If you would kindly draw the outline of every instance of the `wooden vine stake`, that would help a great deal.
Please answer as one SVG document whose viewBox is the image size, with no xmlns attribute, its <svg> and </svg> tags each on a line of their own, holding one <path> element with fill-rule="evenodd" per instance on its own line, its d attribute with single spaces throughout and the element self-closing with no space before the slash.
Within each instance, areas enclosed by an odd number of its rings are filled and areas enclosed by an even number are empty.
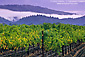
<svg viewBox="0 0 85 57">
<path fill-rule="evenodd" d="M 44 34 L 42 30 L 42 57 L 44 57 Z"/>
</svg>

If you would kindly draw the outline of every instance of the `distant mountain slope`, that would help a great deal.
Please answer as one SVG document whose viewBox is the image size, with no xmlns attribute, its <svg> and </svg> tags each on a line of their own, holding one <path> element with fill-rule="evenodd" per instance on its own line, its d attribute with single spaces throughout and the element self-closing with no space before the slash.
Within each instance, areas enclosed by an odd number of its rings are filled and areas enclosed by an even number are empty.
<svg viewBox="0 0 85 57">
<path fill-rule="evenodd" d="M 1 17 L 0 18 L 0 23 L 5 24 L 10 24 L 11 22 Z"/>
<path fill-rule="evenodd" d="M 61 23 L 67 24 L 80 25 L 84 25 L 85 23 L 85 16 L 77 18 L 74 19 L 70 18 L 66 19 L 62 19 L 62 22 Z"/>
<path fill-rule="evenodd" d="M 39 16 L 35 16 L 27 17 L 23 18 L 16 22 L 14 23 L 19 24 L 25 24 L 29 25 L 33 24 L 37 25 L 38 24 L 43 24 L 44 22 L 47 23 L 56 23 L 56 21 L 57 23 L 56 18 L 52 18 L 40 15 Z"/>
<path fill-rule="evenodd" d="M 0 8 L 3 9 L 8 9 L 14 11 L 28 11 L 41 13 L 52 14 L 67 15 L 73 15 L 75 13 L 71 13 L 60 11 L 58 11 L 50 9 L 37 6 L 27 5 L 0 5 Z"/>
<path fill-rule="evenodd" d="M 39 16 L 35 16 L 27 17 L 23 18 L 16 22 L 13 23 L 16 24 L 25 24 L 29 25 L 34 24 L 34 25 L 46 23 L 60 23 L 58 22 L 66 24 L 79 25 L 84 25 L 85 23 L 85 16 L 79 18 L 73 19 L 72 18 L 66 19 L 61 19 L 49 17 L 44 16 L 40 15 Z"/>
</svg>

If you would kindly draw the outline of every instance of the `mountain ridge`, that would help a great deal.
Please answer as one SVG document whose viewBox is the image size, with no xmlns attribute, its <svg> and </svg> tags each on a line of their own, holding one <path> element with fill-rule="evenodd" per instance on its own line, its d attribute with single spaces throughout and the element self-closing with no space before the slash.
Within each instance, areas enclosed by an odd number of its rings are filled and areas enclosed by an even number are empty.
<svg viewBox="0 0 85 57">
<path fill-rule="evenodd" d="M 77 25 L 81 25 L 85 24 L 85 16 L 78 18 L 72 19 L 74 18 L 70 18 L 66 19 L 68 18 L 62 19 L 56 18 L 43 16 L 41 15 L 37 15 L 39 16 L 35 16 L 27 17 L 23 18 L 16 22 L 14 23 L 19 24 L 28 24 L 26 25 L 32 24 L 37 25 L 37 24 L 50 23 L 61 23 L 68 24 Z"/>
<path fill-rule="evenodd" d="M 4 24 L 13 25 L 18 25 L 23 24 L 30 25 L 34 24 L 35 25 L 46 23 L 57 23 L 55 24 L 60 23 L 66 24 L 79 25 L 85 25 L 85 16 L 78 18 L 72 19 L 74 18 L 66 18 L 62 19 L 51 17 L 49 17 L 41 15 L 36 15 L 38 16 L 25 17 L 21 19 L 17 20 L 19 21 L 13 22 L 9 21 L 1 17 L 0 18 L 0 23 Z"/>
<path fill-rule="evenodd" d="M 0 5 L 0 8 L 3 9 L 8 9 L 14 11 L 29 11 L 41 13 L 52 14 L 67 15 L 72 15 L 77 13 L 70 13 L 61 11 L 57 11 L 55 10 L 42 7 L 38 6 L 26 5 Z"/>
</svg>

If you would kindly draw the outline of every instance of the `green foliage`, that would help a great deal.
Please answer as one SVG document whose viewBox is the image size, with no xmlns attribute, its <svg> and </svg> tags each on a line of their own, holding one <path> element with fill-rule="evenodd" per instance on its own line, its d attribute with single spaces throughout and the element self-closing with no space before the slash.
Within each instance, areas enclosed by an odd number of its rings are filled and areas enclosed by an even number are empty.
<svg viewBox="0 0 85 57">
<path fill-rule="evenodd" d="M 6 25 L 2 26 L 4 25 L 0 24 L 0 44 L 1 48 L 7 49 L 12 48 L 16 49 L 20 48 L 25 47 L 26 49 L 27 50 L 29 46 L 29 43 L 31 46 L 34 42 L 34 44 L 36 47 L 38 42 L 39 43 L 41 48 L 42 46 L 42 29 L 44 32 L 44 47 L 46 51 L 53 50 L 58 52 L 59 54 L 61 51 L 62 44 L 63 45 L 68 45 L 73 42 L 75 42 L 76 44 L 77 40 L 81 40 L 81 38 L 84 43 L 85 41 L 85 26 L 70 25 L 68 24 L 59 24 L 57 25 L 54 23 L 55 24 L 45 23 L 43 25 L 39 24 L 41 25 L 29 25 L 31 26 L 27 25 L 23 24 L 24 25 L 11 25 L 13 26 Z"/>
</svg>

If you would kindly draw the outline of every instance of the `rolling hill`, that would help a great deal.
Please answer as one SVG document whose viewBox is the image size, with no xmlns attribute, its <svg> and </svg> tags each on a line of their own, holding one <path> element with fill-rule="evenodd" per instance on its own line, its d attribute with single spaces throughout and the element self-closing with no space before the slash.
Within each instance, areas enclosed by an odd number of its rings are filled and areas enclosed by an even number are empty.
<svg viewBox="0 0 85 57">
<path fill-rule="evenodd" d="M 34 24 L 34 25 L 46 23 L 62 23 L 66 24 L 79 25 L 84 25 L 85 23 L 85 16 L 78 18 L 72 19 L 74 18 L 70 18 L 66 19 L 68 18 L 64 19 L 60 19 L 51 17 L 41 16 L 43 15 L 37 15 L 39 16 L 35 16 L 27 17 L 23 18 L 16 22 L 13 23 L 16 24 L 25 24 L 29 25 Z"/>
<path fill-rule="evenodd" d="M 5 24 L 10 24 L 11 22 L 1 17 L 0 18 L 0 23 Z"/>
</svg>

